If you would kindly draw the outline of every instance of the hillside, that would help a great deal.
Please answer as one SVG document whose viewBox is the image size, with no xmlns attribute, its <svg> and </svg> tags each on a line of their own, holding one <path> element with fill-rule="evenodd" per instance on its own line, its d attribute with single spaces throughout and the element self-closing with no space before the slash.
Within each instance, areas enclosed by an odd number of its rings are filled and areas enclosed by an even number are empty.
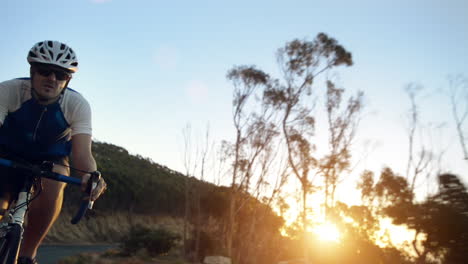
<svg viewBox="0 0 468 264">
<path fill-rule="evenodd" d="M 108 184 L 108 190 L 96 204 L 96 210 L 100 212 L 111 212 L 128 211 L 141 214 L 159 214 L 179 216 L 183 214 L 183 198 L 185 182 L 185 177 L 181 174 L 166 167 L 153 162 L 149 159 L 136 155 L 130 155 L 127 150 L 121 147 L 106 143 L 94 142 L 93 147 L 93 151 L 98 167 Z M 78 192 L 75 188 L 68 188 L 68 194 L 65 200 L 65 207 L 70 208 L 76 205 Z"/>
<path fill-rule="evenodd" d="M 50 243 L 108 243 L 118 242 L 123 234 L 133 225 L 140 223 L 147 225 L 161 225 L 179 233 L 183 224 L 181 218 L 184 214 L 184 189 L 186 177 L 179 173 L 138 155 L 131 155 L 124 148 L 111 144 L 99 142 L 93 142 L 93 151 L 98 167 L 108 184 L 108 188 L 104 195 L 95 203 L 94 210 L 87 215 L 78 225 L 70 225 L 72 214 L 76 212 L 80 199 L 81 194 L 77 186 L 66 186 L 63 209 L 59 218 L 46 239 Z M 207 186 L 213 186 L 207 183 L 203 183 Z"/>
<path fill-rule="evenodd" d="M 81 192 L 74 186 L 67 186 L 62 214 L 48 235 L 46 242 L 53 243 L 109 243 L 118 242 L 130 227 L 139 223 L 152 226 L 161 226 L 182 235 L 183 229 L 183 217 L 185 213 L 185 186 L 188 186 L 190 220 L 194 223 L 194 216 L 197 206 L 193 198 L 196 190 L 200 195 L 200 205 L 201 219 L 206 222 L 210 222 L 210 225 L 204 224 L 205 232 L 209 233 L 214 237 L 221 237 L 225 227 L 228 204 L 228 188 L 200 181 L 192 177 L 188 178 L 180 173 L 138 155 L 131 155 L 124 148 L 106 143 L 94 142 L 93 151 L 99 169 L 108 183 L 108 189 L 105 193 L 95 204 L 95 210 L 79 224 L 74 226 L 70 224 L 71 214 L 75 212 L 79 203 Z M 257 209 L 261 209 L 263 217 L 269 217 L 263 223 L 271 222 L 272 232 L 282 224 L 282 219 L 275 215 L 269 207 L 247 195 L 250 205 L 240 211 L 239 216 L 245 219 L 253 216 L 253 212 Z"/>
</svg>

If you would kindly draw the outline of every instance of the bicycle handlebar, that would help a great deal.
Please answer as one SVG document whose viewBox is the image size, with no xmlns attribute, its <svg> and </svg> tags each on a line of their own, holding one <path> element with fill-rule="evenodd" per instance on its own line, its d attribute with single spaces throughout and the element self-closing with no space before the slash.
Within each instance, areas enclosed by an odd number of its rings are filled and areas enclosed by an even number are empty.
<svg viewBox="0 0 468 264">
<path fill-rule="evenodd" d="M 24 164 L 6 159 L 0 158 L 0 166 L 10 167 L 10 168 L 27 171 L 31 172 L 38 177 L 48 178 L 53 180 L 71 184 L 81 186 L 82 182 L 80 179 L 69 177 L 52 171 L 53 166 L 54 164 L 50 162 L 46 162 L 39 166 L 35 165 Z M 80 207 L 75 215 L 70 222 L 73 224 L 77 224 L 82 218 L 85 214 L 87 210 L 92 208 L 94 202 L 90 200 L 90 195 L 92 190 L 96 187 L 101 175 L 99 171 L 91 172 L 90 171 L 91 177 L 88 182 L 85 199 L 82 200 Z"/>
</svg>

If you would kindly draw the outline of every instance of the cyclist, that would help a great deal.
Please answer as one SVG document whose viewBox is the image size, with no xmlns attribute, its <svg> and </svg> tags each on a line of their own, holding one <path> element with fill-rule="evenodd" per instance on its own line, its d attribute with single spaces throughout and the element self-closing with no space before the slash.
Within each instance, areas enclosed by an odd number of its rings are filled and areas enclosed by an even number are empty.
<svg viewBox="0 0 468 264">
<path fill-rule="evenodd" d="M 30 65 L 30 78 L 19 78 L 0 83 L 0 156 L 12 159 L 17 159 L 33 163 L 39 163 L 47 160 L 64 166 L 55 166 L 54 171 L 66 175 L 70 174 L 68 156 L 77 169 L 85 171 L 95 171 L 97 167 L 91 151 L 92 138 L 91 115 L 90 106 L 83 96 L 67 87 L 73 75 L 78 69 L 78 62 L 74 51 L 66 44 L 56 41 L 47 40 L 36 43 L 29 52 L 27 58 Z M 42 179 L 42 193 L 30 203 L 28 214 L 28 223 L 24 233 L 24 239 L 21 247 L 19 263 L 24 264 L 31 264 L 38 263 L 35 259 L 38 247 L 57 218 L 61 209 L 65 184 L 47 179 Z M 8 208 L 12 194 L 19 191 L 16 182 L 21 181 L 21 175 L 4 168 L 0 168 L 0 216 Z M 107 186 L 102 177 L 97 188 L 91 195 L 91 200 L 96 200 Z M 82 172 L 83 191 L 90 176 Z"/>
</svg>

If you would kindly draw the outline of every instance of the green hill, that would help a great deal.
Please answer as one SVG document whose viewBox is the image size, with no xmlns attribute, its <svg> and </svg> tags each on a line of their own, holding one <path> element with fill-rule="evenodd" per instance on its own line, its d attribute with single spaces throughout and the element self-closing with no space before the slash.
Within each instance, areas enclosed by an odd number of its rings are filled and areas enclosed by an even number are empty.
<svg viewBox="0 0 468 264">
<path fill-rule="evenodd" d="M 94 142 L 93 147 L 93 151 L 98 167 L 108 184 L 108 190 L 96 204 L 96 210 L 103 213 L 123 211 L 127 212 L 130 211 L 139 214 L 159 214 L 179 216 L 183 215 L 185 177 L 181 174 L 166 167 L 153 162 L 149 159 L 136 155 L 131 155 L 123 148 L 108 143 Z M 77 203 L 80 194 L 76 188 L 68 187 L 67 194 L 64 202 L 65 208 L 73 208 Z"/>
<path fill-rule="evenodd" d="M 203 232 L 216 239 L 221 240 L 226 229 L 229 204 L 229 188 L 200 181 L 192 177 L 188 178 L 180 173 L 138 155 L 131 155 L 124 148 L 106 143 L 94 142 L 93 151 L 98 167 L 108 184 L 108 189 L 105 193 L 95 204 L 95 209 L 90 216 L 77 225 L 70 225 L 70 219 L 79 204 L 81 193 L 75 186 L 67 186 L 62 213 L 47 237 L 46 242 L 53 243 L 101 243 L 118 242 L 131 226 L 138 224 L 163 227 L 181 234 L 183 230 L 183 221 L 186 206 L 185 191 L 187 186 L 189 217 L 192 229 L 196 226 L 196 220 L 202 221 Z M 270 208 L 247 194 L 243 194 L 245 205 L 239 211 L 237 215 L 240 230 L 250 230 L 251 223 L 255 223 L 256 232 L 267 232 L 269 236 L 278 234 L 283 222 Z M 196 203 L 197 192 L 200 197 L 200 207 Z M 200 217 L 195 216 L 200 211 Z"/>
</svg>

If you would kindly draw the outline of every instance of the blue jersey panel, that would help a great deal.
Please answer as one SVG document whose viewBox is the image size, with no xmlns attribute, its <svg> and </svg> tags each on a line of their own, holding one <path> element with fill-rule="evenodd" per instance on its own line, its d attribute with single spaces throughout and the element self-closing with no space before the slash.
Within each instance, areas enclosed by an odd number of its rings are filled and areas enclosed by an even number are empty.
<svg viewBox="0 0 468 264">
<path fill-rule="evenodd" d="M 52 159 L 69 155 L 71 150 L 71 144 L 69 136 L 69 125 L 64 116 L 61 108 L 58 102 L 46 106 L 38 104 L 34 99 L 30 99 L 22 104 L 20 108 L 16 111 L 8 114 L 2 127 L 0 127 L 0 144 L 9 151 L 28 159 Z"/>
</svg>

